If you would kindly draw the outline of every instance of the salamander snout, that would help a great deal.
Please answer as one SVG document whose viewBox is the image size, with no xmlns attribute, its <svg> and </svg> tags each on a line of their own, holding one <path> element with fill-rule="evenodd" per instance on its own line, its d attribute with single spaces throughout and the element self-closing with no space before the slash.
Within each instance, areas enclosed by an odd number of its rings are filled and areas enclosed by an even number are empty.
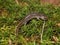
<svg viewBox="0 0 60 45">
<path fill-rule="evenodd" d="M 41 18 L 41 19 L 46 21 L 47 19 L 48 21 L 48 17 L 44 15 L 43 17 L 43 15 L 39 17 Z"/>
</svg>

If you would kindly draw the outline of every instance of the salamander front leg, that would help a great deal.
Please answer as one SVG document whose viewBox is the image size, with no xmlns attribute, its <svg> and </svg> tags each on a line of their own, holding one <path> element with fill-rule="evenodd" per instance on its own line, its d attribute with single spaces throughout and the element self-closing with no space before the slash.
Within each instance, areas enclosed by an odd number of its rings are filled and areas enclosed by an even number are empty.
<svg viewBox="0 0 60 45">
<path fill-rule="evenodd" d="M 39 17 L 36 18 L 39 20 Z"/>
<path fill-rule="evenodd" d="M 28 23 L 25 21 L 24 24 L 25 25 Z"/>
</svg>

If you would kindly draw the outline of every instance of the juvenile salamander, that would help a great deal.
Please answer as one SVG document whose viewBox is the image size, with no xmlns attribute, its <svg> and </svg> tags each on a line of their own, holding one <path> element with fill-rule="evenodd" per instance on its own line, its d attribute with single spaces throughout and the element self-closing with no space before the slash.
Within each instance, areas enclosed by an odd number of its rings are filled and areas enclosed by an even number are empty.
<svg viewBox="0 0 60 45">
<path fill-rule="evenodd" d="M 48 20 L 47 19 L 47 16 L 43 14 L 39 13 L 33 13 L 29 14 L 24 18 L 20 21 L 16 28 L 16 35 L 18 35 L 18 33 L 19 27 L 20 29 L 23 24 L 27 24 L 28 21 L 34 18 L 37 18 L 39 20 L 40 19 L 44 21 Z"/>
</svg>

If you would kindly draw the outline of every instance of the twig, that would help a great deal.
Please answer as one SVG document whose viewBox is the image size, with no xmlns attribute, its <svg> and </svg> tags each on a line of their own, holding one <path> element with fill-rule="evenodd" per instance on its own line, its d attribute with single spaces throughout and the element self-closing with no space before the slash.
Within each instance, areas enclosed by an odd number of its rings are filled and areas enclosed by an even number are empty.
<svg viewBox="0 0 60 45">
<path fill-rule="evenodd" d="M 49 44 L 54 43 L 52 44 L 56 43 L 59 43 L 60 45 L 60 42 L 48 41 L 44 42 L 40 42 L 42 43 L 46 43 Z"/>
</svg>

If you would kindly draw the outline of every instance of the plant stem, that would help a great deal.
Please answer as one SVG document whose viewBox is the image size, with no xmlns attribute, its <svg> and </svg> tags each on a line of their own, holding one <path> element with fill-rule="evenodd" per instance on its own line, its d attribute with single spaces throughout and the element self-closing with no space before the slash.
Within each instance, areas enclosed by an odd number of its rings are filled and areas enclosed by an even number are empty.
<svg viewBox="0 0 60 45">
<path fill-rule="evenodd" d="M 43 33 L 45 25 L 45 21 L 44 21 L 41 32 L 41 44 L 43 41 L 42 37 L 43 39 Z"/>
</svg>

